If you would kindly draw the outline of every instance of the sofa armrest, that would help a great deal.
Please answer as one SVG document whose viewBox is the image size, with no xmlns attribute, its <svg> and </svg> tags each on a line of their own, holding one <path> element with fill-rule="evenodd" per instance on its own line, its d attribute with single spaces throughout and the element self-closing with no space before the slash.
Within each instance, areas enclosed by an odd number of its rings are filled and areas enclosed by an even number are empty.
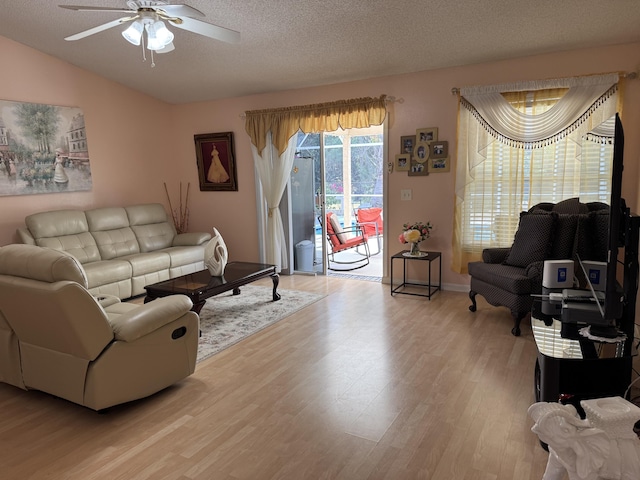
<svg viewBox="0 0 640 480">
<path fill-rule="evenodd" d="M 210 240 L 212 234 L 204 232 L 189 232 L 185 233 L 178 234 L 173 238 L 172 246 L 189 246 L 200 245 Z"/>
<path fill-rule="evenodd" d="M 127 342 L 132 342 L 178 319 L 190 311 L 193 305 L 190 299 L 184 295 L 173 295 L 171 296 L 159 298 L 138 307 L 115 318 L 110 320 L 111 325 L 114 331 L 115 339 Z"/>
<path fill-rule="evenodd" d="M 93 296 L 103 309 L 118 303 L 122 303 L 119 297 L 113 295 L 109 295 L 101 294 L 102 295 Z"/>
<path fill-rule="evenodd" d="M 510 251 L 510 247 L 506 247 L 502 248 L 488 248 L 483 250 L 482 255 L 482 259 L 485 263 L 489 263 L 496 264 L 503 263 L 506 259 Z"/>
<path fill-rule="evenodd" d="M 17 234 L 19 239 L 21 243 L 31 245 L 36 245 L 36 243 L 34 237 L 32 236 L 30 231 L 25 227 L 22 227 L 17 229 Z"/>
</svg>

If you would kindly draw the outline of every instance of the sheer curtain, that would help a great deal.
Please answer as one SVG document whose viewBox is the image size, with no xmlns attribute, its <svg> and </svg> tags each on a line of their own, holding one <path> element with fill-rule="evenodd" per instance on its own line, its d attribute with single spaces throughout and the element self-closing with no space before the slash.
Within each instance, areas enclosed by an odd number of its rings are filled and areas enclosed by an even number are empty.
<svg viewBox="0 0 640 480">
<path fill-rule="evenodd" d="M 386 115 L 386 96 L 382 95 L 378 99 L 369 97 L 318 104 L 267 110 L 246 111 L 245 128 L 251 139 L 254 161 L 262 188 L 263 200 L 266 205 L 266 218 L 258 220 L 265 225 L 265 262 L 276 265 L 278 271 L 288 267 L 286 240 L 279 205 L 293 165 L 295 150 L 295 135 L 300 130 L 306 133 L 311 133 L 352 128 L 361 128 L 382 124 Z"/>
<path fill-rule="evenodd" d="M 612 118 L 621 106 L 619 74 L 601 75 L 468 88 L 461 89 L 459 106 L 453 250 L 453 269 L 465 274 L 468 261 L 480 260 L 483 248 L 510 245 L 517 226 L 519 213 L 537 203 L 545 201 L 552 202 L 579 196 L 585 201 L 606 201 L 611 176 L 610 155 L 613 127 Z"/>
<path fill-rule="evenodd" d="M 251 147 L 254 161 L 262 187 L 263 199 L 266 204 L 266 218 L 264 224 L 266 232 L 265 263 L 277 265 L 277 272 L 288 267 L 286 243 L 283 225 L 279 207 L 283 193 L 288 181 L 290 172 L 295 158 L 296 140 L 295 135 L 290 138 L 283 153 L 279 154 L 277 147 L 273 144 L 271 131 L 267 131 L 266 136 L 266 145 L 261 154 L 252 143 Z"/>
</svg>

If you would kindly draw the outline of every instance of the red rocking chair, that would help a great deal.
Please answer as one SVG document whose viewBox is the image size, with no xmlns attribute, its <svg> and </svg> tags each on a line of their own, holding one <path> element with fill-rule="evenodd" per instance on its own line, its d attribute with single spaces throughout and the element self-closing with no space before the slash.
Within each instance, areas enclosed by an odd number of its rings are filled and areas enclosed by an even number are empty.
<svg viewBox="0 0 640 480">
<path fill-rule="evenodd" d="M 372 255 L 378 255 L 381 251 L 381 242 L 380 237 L 383 233 L 383 227 L 382 208 L 374 207 L 369 208 L 361 208 L 356 211 L 357 224 L 361 226 L 366 236 L 370 238 L 375 236 L 377 244 L 377 251 L 373 252 Z"/>
<path fill-rule="evenodd" d="M 368 238 L 359 224 L 353 227 L 343 228 L 340 224 L 337 217 L 333 212 L 326 213 L 326 228 L 328 243 L 328 252 L 329 270 L 340 271 L 349 271 L 364 267 L 369 264 L 370 254 L 368 244 Z M 347 260 L 348 255 L 341 255 L 336 261 L 336 254 L 354 248 L 359 257 L 352 257 Z M 350 268 L 332 268 L 331 263 L 342 265 L 354 265 Z M 365 250 L 363 254 L 359 247 Z"/>
</svg>

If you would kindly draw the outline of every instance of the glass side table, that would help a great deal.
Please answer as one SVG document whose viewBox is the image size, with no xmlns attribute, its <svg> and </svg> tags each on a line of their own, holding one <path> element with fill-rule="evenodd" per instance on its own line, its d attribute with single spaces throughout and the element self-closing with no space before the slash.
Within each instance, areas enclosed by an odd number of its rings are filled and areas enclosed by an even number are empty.
<svg viewBox="0 0 640 480">
<path fill-rule="evenodd" d="M 557 402 L 562 394 L 571 395 L 578 400 L 614 396 L 623 396 L 632 379 L 633 356 L 624 356 L 625 340 L 606 342 L 589 339 L 579 334 L 579 329 L 585 325 L 572 323 L 564 323 L 551 315 L 543 312 L 544 302 L 535 298 L 532 306 L 531 321 L 532 331 L 537 349 L 537 357 L 534 370 L 534 389 L 536 401 Z"/>
<path fill-rule="evenodd" d="M 432 251 L 424 252 L 427 255 L 421 257 L 404 255 L 409 252 L 405 250 L 392 255 L 390 261 L 390 291 L 391 295 L 398 294 L 421 296 L 431 299 L 432 295 L 441 289 L 442 272 L 441 261 L 441 252 Z M 408 282 L 406 275 L 407 262 L 427 262 L 428 268 L 428 282 L 424 283 Z M 402 283 L 394 287 L 394 260 L 402 260 L 402 266 L 403 274 Z M 437 259 L 438 261 L 438 274 L 437 285 L 432 278 L 432 262 Z M 414 289 L 408 290 L 407 287 L 418 287 L 418 289 L 425 289 L 426 293 L 417 293 Z"/>
</svg>

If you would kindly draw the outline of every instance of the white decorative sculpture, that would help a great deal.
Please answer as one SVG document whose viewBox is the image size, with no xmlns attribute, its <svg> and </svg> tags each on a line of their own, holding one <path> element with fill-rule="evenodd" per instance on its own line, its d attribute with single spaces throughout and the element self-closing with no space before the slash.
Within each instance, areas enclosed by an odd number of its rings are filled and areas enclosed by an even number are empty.
<svg viewBox="0 0 640 480">
<path fill-rule="evenodd" d="M 606 479 L 627 480 L 640 480 L 640 440 L 633 430 L 634 423 L 640 419 L 640 408 L 620 397 L 611 397 L 599 399 L 580 401 L 586 415 L 585 421 L 580 419 L 575 408 L 571 405 L 541 402 L 533 404 L 527 411 L 535 423 L 531 430 L 537 434 L 540 440 L 549 446 L 549 458 L 543 480 L 561 480 L 567 471 L 570 480 L 602 480 Z"/>
<path fill-rule="evenodd" d="M 204 262 L 209 271 L 212 276 L 222 276 L 228 260 L 228 253 L 226 245 L 218 230 L 215 227 L 213 228 L 214 234 L 211 239 L 205 247 L 204 258 Z"/>
</svg>

